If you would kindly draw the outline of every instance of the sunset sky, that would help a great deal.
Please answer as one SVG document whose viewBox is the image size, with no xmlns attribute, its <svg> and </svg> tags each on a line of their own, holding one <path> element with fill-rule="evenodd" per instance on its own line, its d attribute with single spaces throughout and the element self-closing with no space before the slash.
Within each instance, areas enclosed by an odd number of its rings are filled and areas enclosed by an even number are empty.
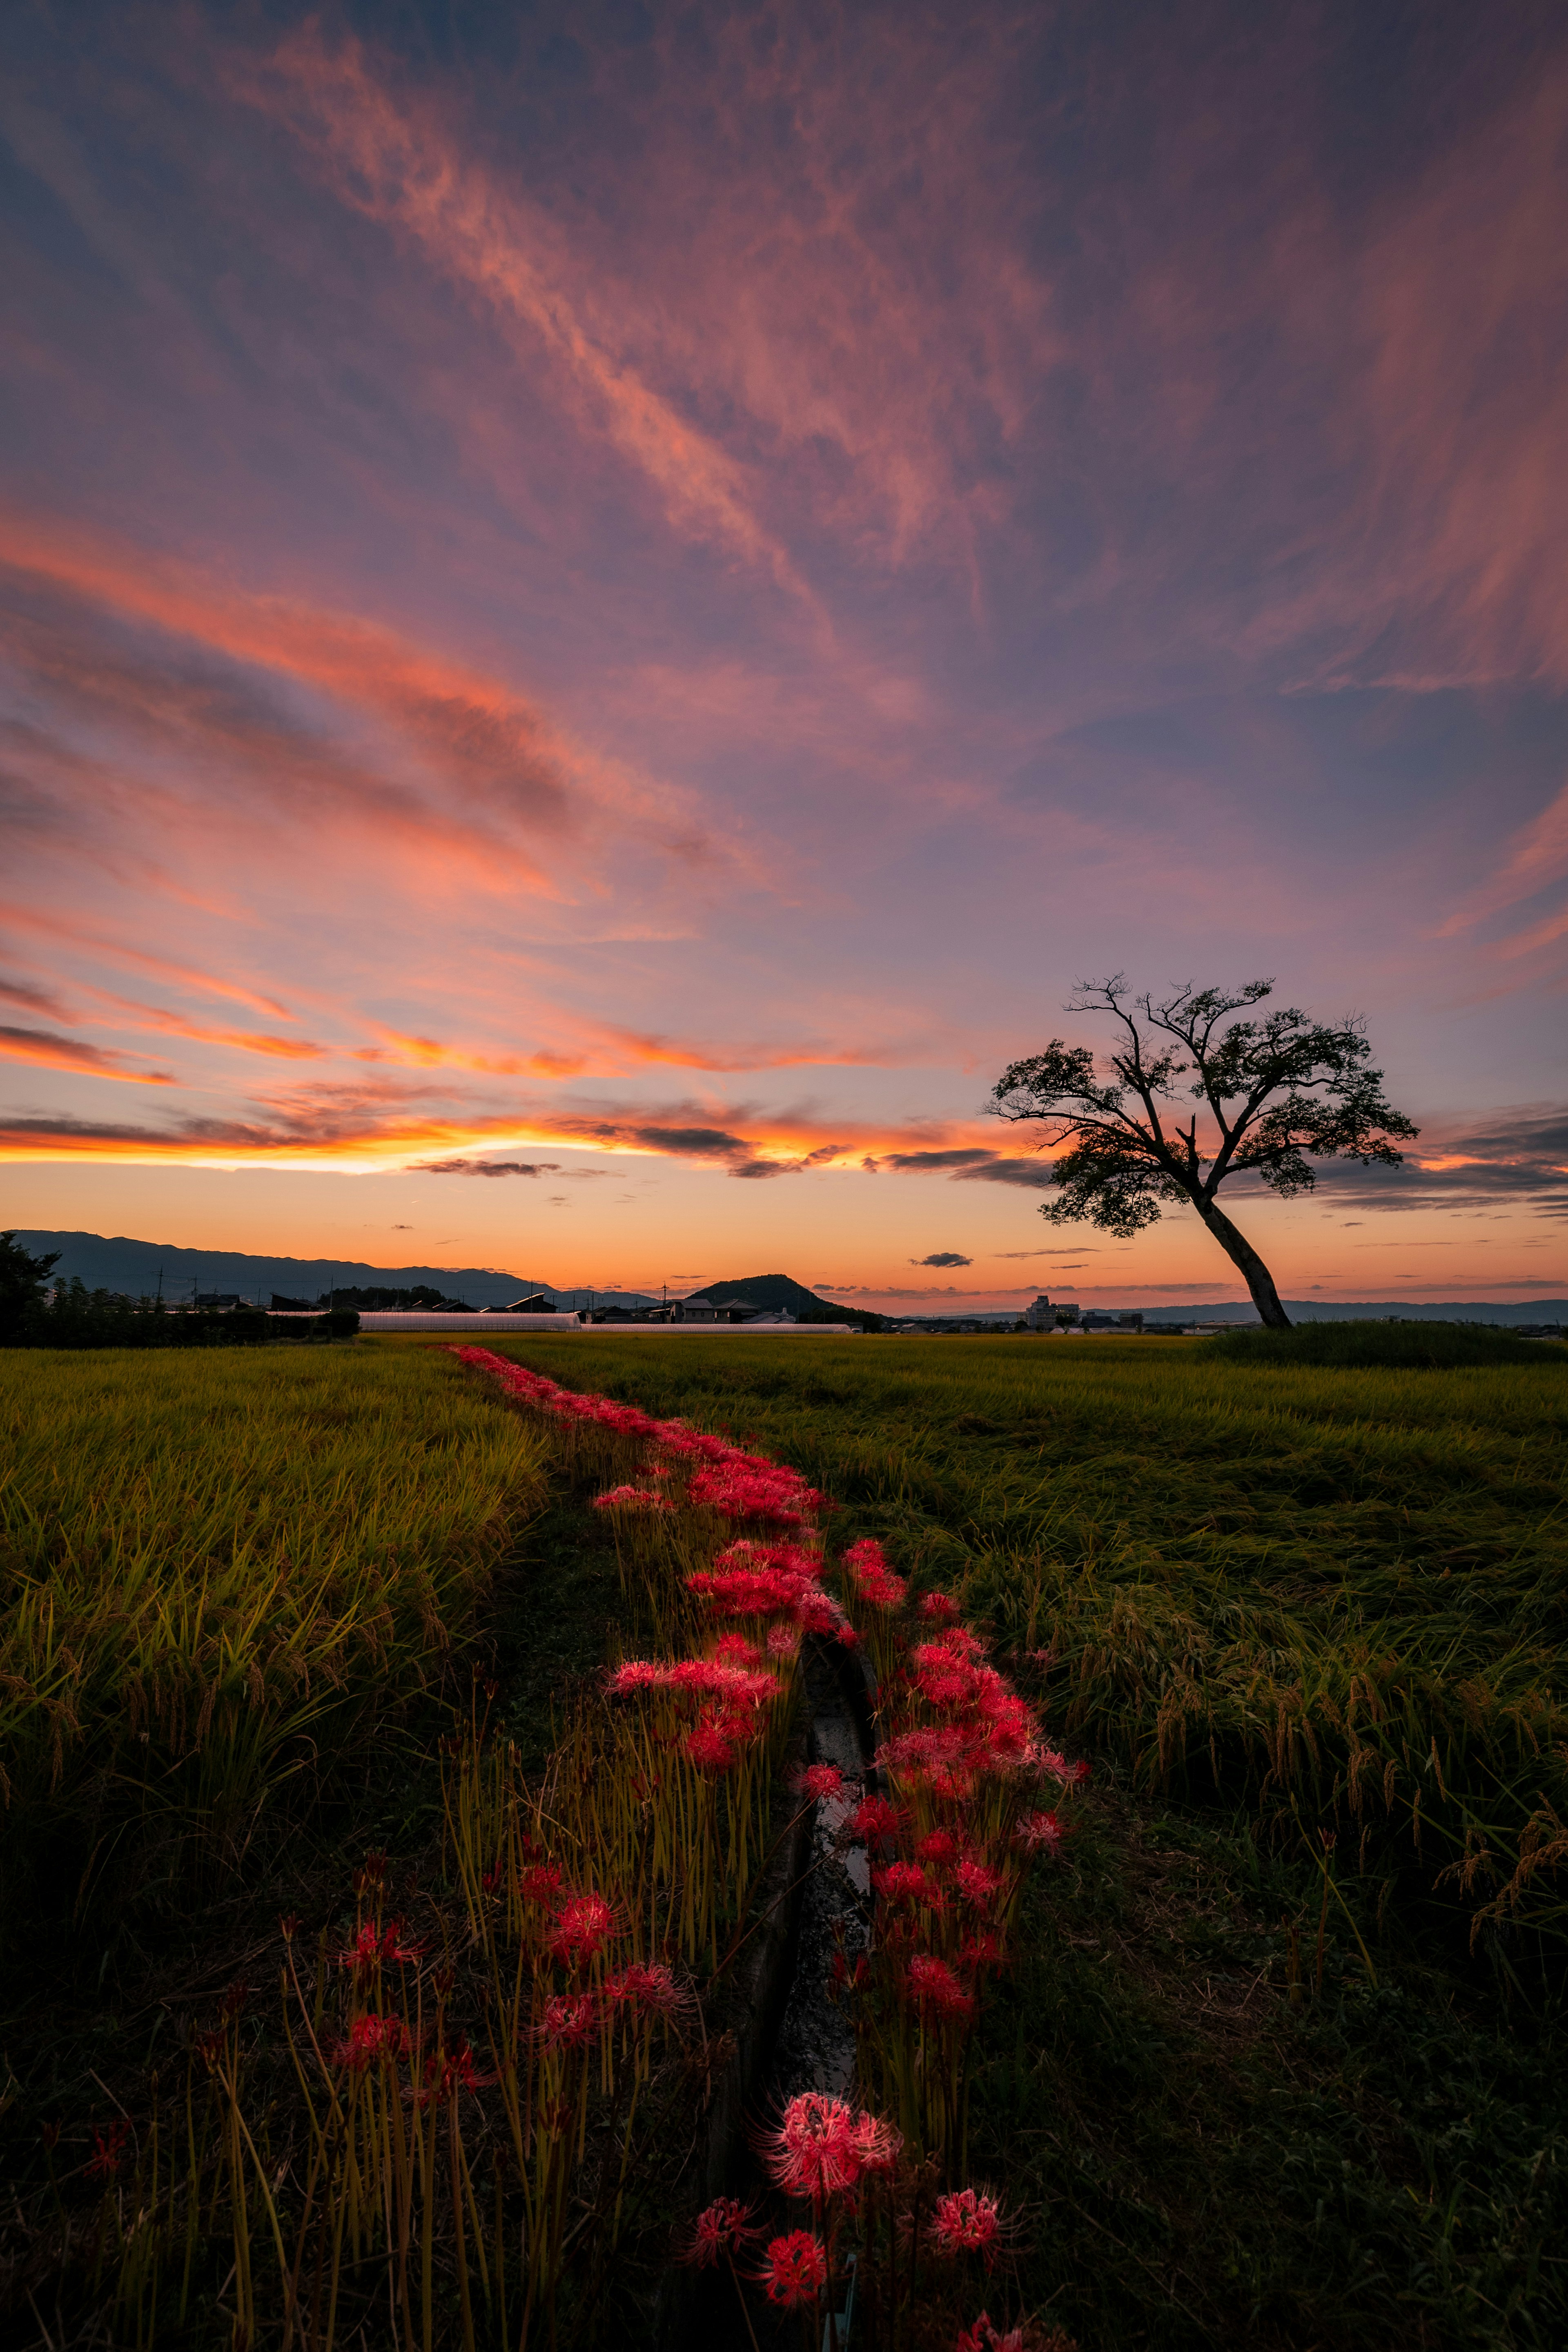
<svg viewBox="0 0 1568 2352">
<path fill-rule="evenodd" d="M 1313 1197 L 1225 1196 L 1289 1297 L 1515 1299 L 1568 1291 L 1568 20 L 1559 5 L 801 5 L 56 6 L 18 0 L 0 37 L 0 1222 L 280 1255 L 510 1268 L 535 1281 L 679 1286 L 772 1267 L 875 1305 L 1236 1298 L 1238 1274 L 1186 1211 L 1130 1243 L 1040 1224 L 1044 1165 L 984 1105 L 1007 1061 L 1093 1027 L 1060 1011 L 1077 980 L 1124 970 L 1134 987 L 1275 977 L 1281 1002 L 1365 1017 L 1390 1097 L 1423 1130 L 1399 1174 L 1326 1171 Z"/>
</svg>

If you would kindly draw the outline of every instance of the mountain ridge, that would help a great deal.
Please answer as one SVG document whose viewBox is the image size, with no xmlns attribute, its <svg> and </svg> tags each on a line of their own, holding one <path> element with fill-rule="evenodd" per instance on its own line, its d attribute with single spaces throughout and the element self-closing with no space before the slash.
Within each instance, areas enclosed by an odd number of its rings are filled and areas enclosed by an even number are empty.
<svg viewBox="0 0 1568 2352">
<path fill-rule="evenodd" d="M 206 1250 L 78 1231 L 16 1228 L 17 1242 L 34 1255 L 59 1251 L 58 1276 L 80 1278 L 88 1287 L 152 1295 L 162 1269 L 164 1297 L 177 1303 L 190 1286 L 251 1296 L 267 1292 L 312 1297 L 333 1286 L 410 1286 L 426 1282 L 476 1307 L 503 1307 L 520 1297 L 540 1291 L 562 1306 L 656 1303 L 649 1293 L 579 1286 L 564 1287 L 496 1268 L 455 1268 L 419 1265 L 388 1266 L 340 1258 L 302 1258 L 231 1251 Z M 1568 1297 L 1538 1297 L 1511 1302 L 1285 1299 L 1291 1320 L 1349 1320 L 1396 1316 L 1414 1319 L 1493 1323 L 1568 1321 Z M 841 1307 L 844 1303 L 778 1274 L 720 1280 L 687 1295 L 701 1300 L 742 1297 L 776 1313 L 785 1307 L 794 1314 Z M 1143 1307 L 1145 1323 L 1258 1321 L 1250 1301 L 1200 1302 Z M 1000 1318 L 1006 1308 L 970 1309 Z M 1024 1305 L 1028 1284 L 1020 1286 L 1019 1308 Z M 952 1318 L 966 1312 L 954 1306 Z"/>
<path fill-rule="evenodd" d="M 476 1307 L 506 1306 L 521 1295 L 542 1290 L 558 1297 L 551 1286 L 495 1268 L 455 1268 L 426 1265 L 382 1266 L 348 1259 L 304 1258 L 230 1251 L 197 1250 L 125 1236 L 103 1236 L 84 1232 L 16 1228 L 16 1243 L 35 1256 L 58 1252 L 57 1278 L 79 1278 L 89 1287 L 153 1296 L 162 1271 L 163 1297 L 176 1304 L 193 1288 L 253 1296 L 268 1292 L 312 1297 L 331 1287 L 432 1286 Z"/>
</svg>

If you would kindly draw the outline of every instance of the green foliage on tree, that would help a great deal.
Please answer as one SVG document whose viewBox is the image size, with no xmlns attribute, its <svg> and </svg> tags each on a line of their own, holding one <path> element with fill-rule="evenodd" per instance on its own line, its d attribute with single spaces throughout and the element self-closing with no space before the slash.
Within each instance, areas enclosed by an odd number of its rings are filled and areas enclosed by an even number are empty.
<svg viewBox="0 0 1568 2352">
<path fill-rule="evenodd" d="M 1416 1127 L 1386 1103 L 1360 1016 L 1324 1025 L 1293 1006 L 1251 1017 L 1274 989 L 1271 981 L 1253 981 L 1235 994 L 1188 985 L 1156 1002 L 1148 992 L 1132 999 L 1121 974 L 1103 982 L 1080 982 L 1068 1012 L 1109 1013 L 1123 1032 L 1106 1056 L 1055 1037 L 1041 1053 L 1009 1065 L 993 1090 L 995 1108 L 1008 1120 L 1045 1122 L 1044 1146 L 1065 1144 L 1052 1172 L 1062 1197 L 1041 1206 L 1040 1214 L 1055 1225 L 1082 1220 L 1125 1237 L 1158 1220 L 1167 1202 L 1187 1202 L 1240 1270 L 1265 1326 L 1291 1328 L 1270 1274 L 1260 1256 L 1216 1202 L 1222 1185 L 1249 1175 L 1286 1199 L 1314 1188 L 1312 1159 L 1339 1156 L 1366 1164 L 1398 1165 L 1402 1157 L 1393 1139 L 1413 1139 Z"/>
<path fill-rule="evenodd" d="M 36 1257 L 21 1247 L 13 1231 L 0 1234 L 0 1344 L 16 1344 L 31 1320 L 42 1310 L 46 1285 L 59 1253 Z"/>
<path fill-rule="evenodd" d="M 343 1304 L 304 1327 L 270 1318 L 263 1310 L 245 1305 L 231 1310 L 179 1310 L 145 1297 L 134 1300 L 101 1288 L 89 1292 L 78 1277 L 63 1282 L 50 1279 L 59 1254 L 32 1257 L 10 1233 L 0 1234 L 0 1346 L 59 1349 L 222 1346 L 264 1342 L 274 1338 L 340 1338 L 350 1336 L 359 1329 L 359 1312 Z"/>
</svg>

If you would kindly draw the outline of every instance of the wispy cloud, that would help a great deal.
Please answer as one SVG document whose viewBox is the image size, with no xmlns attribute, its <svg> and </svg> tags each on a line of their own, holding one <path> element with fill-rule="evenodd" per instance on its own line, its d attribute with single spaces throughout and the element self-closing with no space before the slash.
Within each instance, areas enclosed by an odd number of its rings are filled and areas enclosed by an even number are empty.
<svg viewBox="0 0 1568 2352">
<path fill-rule="evenodd" d="M 396 95 L 372 69 L 361 44 L 350 38 L 329 47 L 314 25 L 287 37 L 265 64 L 234 68 L 227 78 L 232 93 L 266 110 L 294 131 L 339 199 L 413 238 L 430 264 L 548 357 L 566 395 L 584 404 L 590 418 L 656 492 L 671 522 L 771 569 L 781 583 L 806 596 L 784 548 L 761 527 L 744 468 L 656 388 L 628 351 L 611 303 L 584 299 L 584 273 L 559 226 L 543 210 L 496 179 L 442 123 L 428 101 Z"/>
<path fill-rule="evenodd" d="M 141 1070 L 129 1066 L 126 1055 L 47 1032 L 21 1027 L 0 1026 L 0 1055 L 45 1066 L 143 1085 L 167 1086 L 175 1083 L 172 1073 Z"/>
</svg>

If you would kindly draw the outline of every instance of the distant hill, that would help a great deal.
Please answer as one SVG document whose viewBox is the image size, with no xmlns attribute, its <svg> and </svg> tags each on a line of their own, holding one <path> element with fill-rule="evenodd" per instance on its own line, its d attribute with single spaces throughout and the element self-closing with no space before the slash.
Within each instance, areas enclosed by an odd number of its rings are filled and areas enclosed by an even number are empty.
<svg viewBox="0 0 1568 2352">
<path fill-rule="evenodd" d="M 775 1313 L 786 1310 L 797 1316 L 833 1310 L 835 1303 L 801 1286 L 792 1278 L 782 1274 L 723 1280 L 686 1295 L 698 1301 L 716 1302 L 721 1299 L 745 1300 Z"/>
<path fill-rule="evenodd" d="M 1349 1302 L 1288 1299 L 1281 1301 L 1289 1317 L 1295 1322 L 1365 1320 L 1396 1317 L 1406 1319 L 1502 1324 L 1560 1322 L 1568 1315 L 1568 1298 L 1527 1299 L 1516 1302 Z M 1228 1322 L 1255 1325 L 1260 1318 L 1249 1302 L 1204 1303 L 1145 1310 L 1145 1323 Z"/>
<path fill-rule="evenodd" d="M 408 1288 L 426 1284 L 476 1308 L 505 1306 L 516 1298 L 550 1286 L 503 1270 L 411 1265 L 389 1267 L 346 1260 L 304 1259 L 234 1252 L 195 1250 L 127 1237 L 106 1237 L 86 1233 L 17 1229 L 17 1242 L 34 1255 L 60 1253 L 56 1276 L 66 1280 L 78 1276 L 87 1286 L 137 1296 L 156 1294 L 160 1274 L 165 1300 L 189 1300 L 193 1291 L 267 1297 L 272 1292 L 313 1300 L 332 1286 Z"/>
</svg>

